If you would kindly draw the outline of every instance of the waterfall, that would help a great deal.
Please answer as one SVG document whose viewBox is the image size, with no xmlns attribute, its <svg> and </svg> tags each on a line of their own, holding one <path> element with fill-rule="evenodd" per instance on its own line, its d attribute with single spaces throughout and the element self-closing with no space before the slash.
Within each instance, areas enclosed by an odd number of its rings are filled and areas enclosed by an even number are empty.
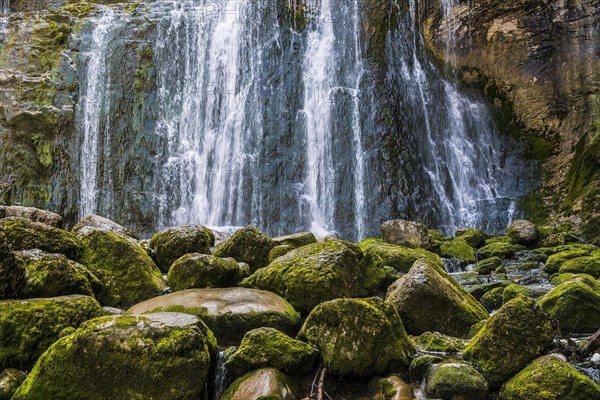
<svg viewBox="0 0 600 400">
<path fill-rule="evenodd" d="M 305 121 L 307 142 L 306 147 L 308 167 L 305 179 L 306 191 L 306 198 L 309 202 L 312 222 L 311 230 L 321 234 L 338 230 L 338 220 L 336 214 L 336 207 L 347 207 L 349 204 L 340 204 L 336 186 L 339 180 L 341 163 L 336 157 L 336 147 L 340 141 L 351 141 L 351 154 L 344 154 L 353 164 L 353 211 L 357 238 L 365 235 L 364 216 L 364 165 L 359 107 L 360 86 L 363 74 L 363 62 L 361 53 L 359 4 L 359 0 L 349 1 L 322 0 L 319 5 L 316 20 L 311 27 L 312 31 L 308 34 L 304 65 L 304 102 L 302 111 Z M 349 110 L 338 110 L 347 97 L 350 103 Z"/>
<path fill-rule="evenodd" d="M 0 15 L 8 15 L 10 12 L 10 0 L 1 0 L 0 9 Z"/>
<path fill-rule="evenodd" d="M 113 38 L 112 34 L 117 15 L 113 8 L 105 7 L 100 9 L 101 15 L 94 20 L 94 26 L 90 46 L 85 55 L 88 61 L 85 70 L 85 74 L 80 80 L 79 111 L 80 115 L 78 127 L 83 138 L 81 146 L 81 162 L 79 216 L 97 213 L 98 189 L 98 166 L 100 157 L 109 158 L 110 146 L 110 117 L 107 112 L 110 95 L 110 70 L 108 61 L 109 47 Z M 104 133 L 104 141 L 101 140 L 102 129 Z M 105 174 L 106 180 L 111 175 Z"/>
</svg>

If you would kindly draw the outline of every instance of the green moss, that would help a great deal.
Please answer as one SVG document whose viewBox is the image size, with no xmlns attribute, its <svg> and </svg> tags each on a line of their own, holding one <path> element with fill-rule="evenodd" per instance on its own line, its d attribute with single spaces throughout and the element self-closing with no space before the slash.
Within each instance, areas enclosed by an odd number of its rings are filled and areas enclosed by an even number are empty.
<svg viewBox="0 0 600 400">
<path fill-rule="evenodd" d="M 18 294 L 26 280 L 26 272 L 20 260 L 12 253 L 8 247 L 7 239 L 4 233 L 0 229 L 0 300 L 17 298 Z"/>
<path fill-rule="evenodd" d="M 26 377 L 24 373 L 16 369 L 11 368 L 5 370 L 0 373 L 0 400 L 10 400 L 20 385 L 22 384 Z"/>
<path fill-rule="evenodd" d="M 486 324 L 487 320 L 482 320 L 475 324 L 471 326 L 471 327 L 468 334 L 468 338 L 472 338 L 478 334 L 485 325 L 485 322 Z"/>
<path fill-rule="evenodd" d="M 588 256 L 590 255 L 589 251 L 580 249 L 572 249 L 574 250 L 569 250 L 558 252 L 549 256 L 543 267 L 543 271 L 549 274 L 552 274 L 558 272 L 562 265 L 567 261 L 571 259 Z"/>
<path fill-rule="evenodd" d="M 585 278 L 578 277 L 562 283 L 546 294 L 539 300 L 539 304 L 546 313 L 552 318 L 558 321 L 560 330 L 563 335 L 568 335 L 574 333 L 594 333 L 600 325 L 600 292 L 593 289 L 599 285 L 596 281 L 591 285 L 585 281 Z"/>
<path fill-rule="evenodd" d="M 500 257 L 494 256 L 478 262 L 476 267 L 474 270 L 480 275 L 487 275 L 491 274 L 494 270 L 500 266 L 501 261 Z"/>
<path fill-rule="evenodd" d="M 310 232 L 301 232 L 295 234 L 273 238 L 276 245 L 284 245 L 291 246 L 294 248 L 305 246 L 310 244 L 317 243 L 317 240 L 314 234 Z"/>
<path fill-rule="evenodd" d="M 533 291 L 524 286 L 517 284 L 510 284 L 503 290 L 502 297 L 502 303 L 505 304 L 511 300 L 518 297 L 523 296 L 528 297 L 532 297 Z"/>
<path fill-rule="evenodd" d="M 83 2 L 79 3 L 74 3 L 68 4 L 58 10 L 60 12 L 65 12 L 77 18 L 82 19 L 87 16 L 94 7 L 93 5 L 86 3 Z"/>
<path fill-rule="evenodd" d="M 504 280 L 500 281 L 495 281 L 488 284 L 483 284 L 472 286 L 467 289 L 468 291 L 474 298 L 479 300 L 484 294 L 493 289 L 498 288 L 503 288 L 507 286 L 512 283 L 511 281 Z"/>
<path fill-rule="evenodd" d="M 474 263 L 476 260 L 475 254 L 475 250 L 464 240 L 459 238 L 445 243 L 441 245 L 440 249 L 440 253 L 442 257 L 453 258 L 464 261 L 468 263 Z"/>
<path fill-rule="evenodd" d="M 600 282 L 590 275 L 585 274 L 562 273 L 564 274 L 555 275 L 552 279 L 552 284 L 557 286 L 568 281 L 579 280 L 586 283 L 589 286 L 596 291 L 600 293 Z"/>
<path fill-rule="evenodd" d="M 370 242 L 362 241 L 361 246 L 366 253 L 370 253 L 380 258 L 383 264 L 391 267 L 402 273 L 407 273 L 410 269 L 416 260 L 423 258 L 430 260 L 435 263 L 442 265 L 442 262 L 438 255 L 426 250 L 419 248 L 415 249 L 396 245 L 379 242 Z"/>
<path fill-rule="evenodd" d="M 150 241 L 150 248 L 154 251 L 159 268 L 164 272 L 168 272 L 171 265 L 178 259 L 186 254 L 195 253 L 208 254 L 210 246 L 214 245 L 215 239 L 214 234 L 209 229 L 202 226 L 184 226 L 180 227 L 170 228 L 155 234 Z"/>
<path fill-rule="evenodd" d="M 537 304 L 531 299 L 523 297 L 518 297 L 505 304 L 499 311 L 489 318 L 481 330 L 476 334 L 463 351 L 463 359 L 478 364 L 482 369 L 483 374 L 490 384 L 492 389 L 497 388 L 549 347 L 554 337 L 554 332 L 549 319 Z"/>
<path fill-rule="evenodd" d="M 487 311 L 491 312 L 491 311 L 499 309 L 503 303 L 503 297 L 504 287 L 497 287 L 487 292 L 482 296 L 480 301 Z"/>
<path fill-rule="evenodd" d="M 444 359 L 442 357 L 431 355 L 422 355 L 413 359 L 410 365 L 409 370 L 410 377 L 412 381 L 417 383 L 421 383 L 428 373 L 431 367 L 435 364 L 441 363 Z"/>
<path fill-rule="evenodd" d="M 406 334 L 401 320 L 392 306 L 378 299 L 338 299 L 319 304 L 308 316 L 298 336 L 319 349 L 323 364 L 332 374 L 355 377 L 370 377 L 390 371 L 401 371 L 407 368 L 415 351 L 414 346 Z"/>
<path fill-rule="evenodd" d="M 256 369 L 271 367 L 287 373 L 301 375 L 313 372 L 318 358 L 318 351 L 309 344 L 296 340 L 273 328 L 260 328 L 247 332 L 239 347 L 226 362 L 225 367 L 235 378 Z"/>
<path fill-rule="evenodd" d="M 583 257 L 573 258 L 566 261 L 562 264 L 559 270 L 560 273 L 581 273 L 588 274 L 596 278 L 600 278 L 600 257 L 589 256 L 587 257 Z"/>
<path fill-rule="evenodd" d="M 600 387 L 587 377 L 565 362 L 552 355 L 539 358 L 534 361 L 508 382 L 502 389 L 499 396 L 501 400 L 587 400 L 600 398 Z"/>
<path fill-rule="evenodd" d="M 168 281 L 170 286 L 173 291 L 183 290 L 193 288 L 226 287 L 235 286 L 238 282 L 240 269 L 236 261 L 232 259 L 223 259 L 210 255 L 194 253 L 184 255 L 172 264 L 168 274 Z"/>
<path fill-rule="evenodd" d="M 481 246 L 485 243 L 486 237 L 485 233 L 479 229 L 471 228 L 460 230 L 456 232 L 456 238 L 461 239 L 468 243 L 472 247 L 477 248 Z"/>
<path fill-rule="evenodd" d="M 235 232 L 233 236 L 226 241 L 219 244 L 215 249 L 213 254 L 218 257 L 231 257 L 240 262 L 244 262 L 251 266 L 252 272 L 269 264 L 269 253 L 276 244 L 273 240 L 256 228 L 249 226 Z"/>
<path fill-rule="evenodd" d="M 250 372 L 234 381 L 222 396 L 221 400 L 239 400 L 247 398 L 248 393 L 253 393 L 255 400 L 276 400 L 284 398 L 296 398 L 299 391 L 299 387 L 293 378 L 277 370 L 270 368 L 266 368 Z"/>
<path fill-rule="evenodd" d="M 520 245 L 515 245 L 505 241 L 496 240 L 491 242 L 486 240 L 486 244 L 478 250 L 477 254 L 479 259 L 484 259 L 492 257 L 498 257 L 504 259 L 512 257 L 516 251 L 523 250 L 526 248 Z"/>
<path fill-rule="evenodd" d="M 103 311 L 99 304 L 92 298 L 84 296 L 66 296 L 49 299 L 12 300 L 0 301 L 0 370 L 10 367 L 25 369 L 31 368 L 39 356 L 53 343 L 58 339 L 62 330 L 67 327 L 78 327 L 83 321 L 103 315 Z"/>
<path fill-rule="evenodd" d="M 159 316 L 138 317 L 119 316 L 101 317 L 82 325 L 76 332 L 57 341 L 40 359 L 25 382 L 19 389 L 14 398 L 32 400 L 78 398 L 95 399 L 120 398 L 145 399 L 151 398 L 178 399 L 208 399 L 207 389 L 210 369 L 216 354 L 216 342 L 207 327 L 193 317 L 176 314 Z"/>
<path fill-rule="evenodd" d="M 276 245 L 278 246 L 273 247 L 269 254 L 269 261 L 270 263 L 274 261 L 276 259 L 282 256 L 295 249 L 295 247 L 290 245 Z"/>
<path fill-rule="evenodd" d="M 416 338 L 415 341 L 418 350 L 425 352 L 430 352 L 459 353 L 466 346 L 466 341 L 436 332 L 425 332 Z"/>
<path fill-rule="evenodd" d="M 385 272 L 381 263 L 375 255 L 368 251 L 363 252 L 359 246 L 348 242 L 340 241 L 328 241 L 324 243 L 312 244 L 296 249 L 277 259 L 267 267 L 260 269 L 243 281 L 240 286 L 257 288 L 271 291 L 283 297 L 297 309 L 303 311 L 309 311 L 318 304 L 328 300 L 344 297 L 361 297 L 374 295 L 385 278 Z"/>
<path fill-rule="evenodd" d="M 488 398 L 489 390 L 488 383 L 482 375 L 470 365 L 462 363 L 445 363 L 434 366 L 427 377 L 426 393 L 430 398 L 453 399 L 485 400 Z"/>
</svg>

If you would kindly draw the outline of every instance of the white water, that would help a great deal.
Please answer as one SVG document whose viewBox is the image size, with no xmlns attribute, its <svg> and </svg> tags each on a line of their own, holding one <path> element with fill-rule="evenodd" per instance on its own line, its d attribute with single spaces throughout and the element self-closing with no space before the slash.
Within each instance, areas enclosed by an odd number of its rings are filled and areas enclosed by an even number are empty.
<svg viewBox="0 0 600 400">
<path fill-rule="evenodd" d="M 111 33 L 116 17 L 115 11 L 110 8 L 103 8 L 101 16 L 94 21 L 94 30 L 92 34 L 92 43 L 87 55 L 89 59 L 86 70 L 85 78 L 80 81 L 86 84 L 81 84 L 80 103 L 82 117 L 79 129 L 82 130 L 83 141 L 81 146 L 80 205 L 79 211 L 80 217 L 96 213 L 98 197 L 98 163 L 100 154 L 108 152 L 110 141 L 110 120 L 104 111 L 108 110 L 110 70 L 107 60 L 109 55 L 108 49 L 113 38 Z M 107 135 L 103 144 L 100 140 L 102 125 Z M 102 115 L 106 115 L 105 124 L 101 119 Z"/>
<path fill-rule="evenodd" d="M 10 0 L 1 0 L 0 7 L 0 15 L 8 15 L 10 12 Z"/>
</svg>

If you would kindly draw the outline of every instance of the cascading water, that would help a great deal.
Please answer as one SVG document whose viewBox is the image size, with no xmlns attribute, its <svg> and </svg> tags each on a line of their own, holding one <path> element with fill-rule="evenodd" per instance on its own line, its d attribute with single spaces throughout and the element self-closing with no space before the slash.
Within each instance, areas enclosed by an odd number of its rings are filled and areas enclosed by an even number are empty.
<svg viewBox="0 0 600 400">
<path fill-rule="evenodd" d="M 8 15 L 10 12 L 10 0 L 1 0 L 0 5 L 0 15 Z"/>
<path fill-rule="evenodd" d="M 79 118 L 80 123 L 78 129 L 82 132 L 81 157 L 81 169 L 79 213 L 82 216 L 97 213 L 98 191 L 98 166 L 100 157 L 110 159 L 110 117 L 107 113 L 110 89 L 110 67 L 107 59 L 117 14 L 111 7 L 100 8 L 100 16 L 94 20 L 94 26 L 90 46 L 86 55 L 88 60 L 84 76 L 79 80 L 83 83 L 80 87 Z M 103 174 L 106 180 L 110 179 L 110 174 Z M 108 191 L 111 185 L 107 184 L 104 188 Z"/>
</svg>

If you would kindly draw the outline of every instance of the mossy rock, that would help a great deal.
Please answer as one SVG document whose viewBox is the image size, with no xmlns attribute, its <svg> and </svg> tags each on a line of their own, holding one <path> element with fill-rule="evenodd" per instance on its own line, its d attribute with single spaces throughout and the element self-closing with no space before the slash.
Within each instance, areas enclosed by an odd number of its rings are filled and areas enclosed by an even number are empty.
<svg viewBox="0 0 600 400">
<path fill-rule="evenodd" d="M 446 239 L 445 235 L 441 232 L 433 229 L 428 229 L 428 233 L 430 237 L 430 243 L 427 249 L 437 254 L 439 254 L 441 245 L 446 241 Z"/>
<path fill-rule="evenodd" d="M 468 334 L 468 338 L 472 339 L 472 338 L 478 334 L 485 325 L 485 323 L 488 321 L 486 320 L 482 320 L 477 323 L 471 326 L 471 327 Z"/>
<path fill-rule="evenodd" d="M 523 262 L 509 267 L 509 270 L 514 271 L 530 271 L 538 269 L 541 267 L 540 263 L 536 261 L 530 261 L 526 262 Z"/>
<path fill-rule="evenodd" d="M 414 341 L 419 351 L 426 352 L 440 352 L 452 354 L 460 353 L 467 343 L 466 341 L 439 333 L 440 332 L 425 332 L 417 337 Z"/>
<path fill-rule="evenodd" d="M 0 373 L 0 400 L 10 400 L 16 391 L 24 381 L 26 377 L 24 373 L 14 368 L 10 368 L 6 369 Z"/>
<path fill-rule="evenodd" d="M 59 228 L 63 228 L 63 218 L 58 214 L 50 211 L 32 207 L 14 206 L 10 206 L 0 205 L 0 219 L 2 218 L 15 217 L 28 219 L 32 221 L 41 223 Z"/>
<path fill-rule="evenodd" d="M 412 389 L 401 377 L 396 374 L 392 374 L 385 377 L 375 377 L 370 380 L 368 384 L 368 390 L 372 397 L 368 397 L 369 399 L 386 400 L 403 400 L 412 399 Z"/>
<path fill-rule="evenodd" d="M 47 252 L 63 254 L 71 259 L 76 259 L 81 252 L 82 247 L 80 242 L 75 235 L 71 233 L 52 226 L 22 218 L 6 218 L 0 220 L 0 231 L 4 232 L 6 236 L 8 247 L 13 251 L 35 249 L 39 249 Z"/>
<path fill-rule="evenodd" d="M 480 275 L 489 275 L 499 267 L 501 262 L 501 258 L 494 256 L 483 260 L 478 262 L 476 267 L 474 270 Z"/>
<path fill-rule="evenodd" d="M 421 258 L 416 262 L 408 273 L 395 282 L 388 290 L 386 299 L 395 306 L 408 332 L 413 335 L 419 335 L 425 332 L 439 332 L 456 337 L 464 337 L 468 333 L 470 326 L 489 316 L 483 306 L 468 293 L 449 275 L 439 266 Z"/>
<path fill-rule="evenodd" d="M 567 261 L 576 258 L 589 256 L 590 252 L 586 250 L 578 249 L 574 249 L 555 253 L 549 256 L 545 263 L 543 267 L 543 271 L 549 274 L 557 273 L 563 264 Z"/>
<path fill-rule="evenodd" d="M 300 323 L 300 317 L 291 305 L 274 293 L 258 290 L 242 288 L 216 288 L 214 289 L 192 289 L 180 291 L 145 301 L 130 308 L 127 314 L 142 314 L 158 312 L 181 312 L 195 315 L 201 318 L 213 332 L 220 345 L 237 345 L 248 331 L 262 327 L 269 327 L 277 329 L 287 334 L 294 335 L 298 330 Z"/>
<path fill-rule="evenodd" d="M 557 286 L 565 282 L 575 280 L 580 280 L 584 282 L 594 289 L 595 291 L 600 292 L 600 282 L 590 275 L 585 274 L 562 273 L 564 274 L 558 274 L 553 277 L 551 281 L 553 285 Z"/>
<path fill-rule="evenodd" d="M 17 252 L 19 258 L 21 259 L 26 270 L 26 281 L 21 290 L 19 296 L 23 298 L 48 297 L 54 297 L 66 295 L 78 294 L 90 296 L 94 297 L 94 290 L 99 291 L 102 285 L 98 279 L 82 265 L 68 259 L 64 255 L 60 254 L 45 253 L 37 249 Z"/>
<path fill-rule="evenodd" d="M 284 245 L 291 246 L 294 248 L 305 246 L 310 244 L 317 243 L 317 240 L 314 234 L 310 232 L 301 232 L 295 234 L 277 237 L 272 239 L 276 246 Z"/>
<path fill-rule="evenodd" d="M 506 231 L 506 235 L 510 237 L 512 242 L 518 244 L 530 244 L 535 242 L 539 237 L 539 233 L 538 229 L 535 224 L 529 221 L 525 220 L 515 220 L 509 227 Z"/>
<path fill-rule="evenodd" d="M 518 284 L 513 284 L 508 285 L 503 291 L 502 296 L 502 304 L 506 304 L 511 300 L 515 298 L 523 296 L 528 297 L 533 297 L 534 292 L 526 287 Z"/>
<path fill-rule="evenodd" d="M 402 321 L 392 306 L 376 298 L 368 299 L 338 299 L 319 304 L 308 316 L 298 336 L 319 349 L 323 366 L 336 375 L 351 377 L 370 377 L 388 372 L 399 372 L 407 369 L 415 352 L 414 346 L 406 334 Z"/>
<path fill-rule="evenodd" d="M 77 327 L 85 321 L 103 315 L 103 310 L 95 299 L 85 296 L 74 295 L 45 299 L 9 300 L 0 302 L 0 371 L 9 368 L 30 369 L 38 358 L 53 343 L 58 339 L 61 331 L 68 327 Z"/>
<path fill-rule="evenodd" d="M 295 249 L 297 247 L 295 247 L 291 245 L 287 245 L 283 244 L 284 245 L 278 245 L 274 247 L 273 248 L 270 252 L 269 255 L 269 263 L 273 262 L 273 261 Z"/>
<path fill-rule="evenodd" d="M 492 257 L 498 257 L 502 259 L 507 259 L 512 257 L 517 251 L 526 249 L 524 246 L 503 241 L 496 241 L 488 243 L 486 240 L 486 244 L 478 250 L 477 254 L 478 258 L 482 260 Z"/>
<path fill-rule="evenodd" d="M 166 284 L 162 279 L 161 273 L 147 253 L 135 242 L 126 239 L 110 231 L 92 230 L 83 233 L 79 233 L 84 249 L 79 261 L 102 282 L 102 289 L 97 293 L 97 297 L 102 305 L 123 308 L 144 300 L 161 295 Z"/>
<path fill-rule="evenodd" d="M 18 294 L 26 280 L 26 273 L 21 261 L 11 252 L 8 246 L 7 239 L 4 233 L 0 230 L 0 300 L 17 298 Z"/>
<path fill-rule="evenodd" d="M 600 278 L 600 257 L 594 256 L 587 257 L 581 257 L 575 258 L 565 261 L 559 269 L 559 273 L 582 273 L 590 275 L 596 278 Z"/>
<path fill-rule="evenodd" d="M 87 215 L 80 220 L 71 230 L 74 233 L 79 236 L 83 235 L 86 232 L 93 230 L 109 231 L 127 239 L 133 239 L 136 241 L 140 238 L 134 232 L 106 218 L 96 215 Z"/>
<path fill-rule="evenodd" d="M 249 373 L 239 378 L 232 383 L 223 395 L 220 400 L 295 400 L 299 398 L 300 389 L 297 382 L 291 377 L 273 368 L 264 368 Z"/>
<path fill-rule="evenodd" d="M 240 272 L 239 264 L 232 258 L 223 259 L 210 255 L 195 253 L 184 255 L 172 264 L 168 274 L 168 282 L 172 290 L 176 291 L 194 288 L 207 288 L 230 287 L 234 286 L 238 283 Z"/>
<path fill-rule="evenodd" d="M 560 331 L 563 335 L 567 335 L 575 333 L 594 333 L 600 326 L 600 292 L 595 290 L 600 284 L 596 282 L 589 284 L 583 277 L 576 277 L 557 286 L 549 292 L 539 299 L 539 304 L 546 313 L 552 318 L 558 321 Z"/>
<path fill-rule="evenodd" d="M 193 253 L 210 254 L 210 247 L 214 246 L 215 241 L 215 237 L 212 231 L 204 226 L 196 225 L 185 226 L 170 228 L 157 233 L 152 238 L 150 242 L 150 247 L 154 252 L 157 264 L 161 271 L 166 273 L 175 261 L 186 254 Z"/>
<path fill-rule="evenodd" d="M 231 257 L 240 262 L 245 262 L 251 267 L 252 271 L 265 267 L 269 264 L 269 256 L 270 252 L 276 244 L 273 240 L 256 228 L 251 226 L 248 226 L 237 231 L 227 240 L 218 244 L 213 253 L 215 256 L 224 258 Z"/>
<path fill-rule="evenodd" d="M 443 358 L 435 355 L 421 355 L 414 358 L 411 363 L 409 369 L 409 374 L 411 381 L 420 384 L 427 375 L 429 371 L 434 364 L 438 364 L 443 362 L 445 360 Z"/>
<path fill-rule="evenodd" d="M 493 289 L 500 288 L 504 288 L 512 283 L 511 281 L 505 280 L 499 280 L 501 281 L 496 281 L 486 284 L 481 284 L 468 287 L 467 290 L 475 299 L 480 300 L 484 294 L 488 292 Z"/>
<path fill-rule="evenodd" d="M 277 259 L 267 267 L 257 271 L 250 277 L 241 282 L 241 286 L 258 288 L 271 291 L 283 297 L 297 309 L 303 311 L 309 311 L 318 304 L 328 300 L 345 297 L 364 297 L 374 295 L 385 279 L 385 272 L 380 260 L 368 251 L 363 252 L 359 246 L 349 242 L 334 240 L 321 243 L 311 244 L 292 251 Z"/>
<path fill-rule="evenodd" d="M 411 248 L 390 244 L 379 242 L 375 242 L 369 243 L 364 241 L 360 243 L 362 248 L 365 252 L 371 253 L 379 257 L 384 265 L 391 267 L 402 273 L 407 273 L 410 269 L 416 260 L 423 258 L 428 259 L 441 265 L 442 262 L 439 256 L 427 250 L 418 248 Z"/>
<path fill-rule="evenodd" d="M 380 227 L 381 238 L 386 243 L 403 246 L 411 248 L 428 248 L 431 244 L 431 237 L 426 226 L 420 223 L 414 221 L 400 220 L 390 220 L 382 223 Z"/>
<path fill-rule="evenodd" d="M 487 400 L 489 393 L 489 387 L 488 383 L 482 375 L 474 368 L 470 364 L 454 362 L 452 363 L 444 363 L 435 365 L 430 371 L 426 379 L 426 386 L 425 391 L 428 397 L 444 399 L 458 399 L 481 400 Z"/>
<path fill-rule="evenodd" d="M 490 384 L 491 389 L 496 389 L 518 372 L 534 359 L 548 349 L 554 337 L 554 331 L 549 318 L 533 300 L 525 297 L 518 297 L 507 303 L 488 319 L 483 327 L 471 340 L 463 352 L 463 358 L 480 366 L 484 376 Z"/>
<path fill-rule="evenodd" d="M 481 297 L 480 301 L 487 311 L 491 312 L 498 309 L 502 306 L 503 302 L 503 293 L 505 289 L 504 287 L 497 287 L 487 292 Z"/>
<path fill-rule="evenodd" d="M 479 229 L 471 228 L 461 230 L 457 231 L 455 236 L 457 239 L 461 239 L 468 243 L 472 248 L 477 248 L 481 246 L 485 243 L 486 237 L 485 233 Z"/>
<path fill-rule="evenodd" d="M 38 361 L 31 373 L 15 395 L 15 400 L 80 399 L 97 400 L 114 399 L 199 399 L 208 400 L 208 387 L 210 371 L 216 356 L 217 348 L 215 339 L 209 329 L 195 316 L 176 313 L 161 313 L 142 316 L 108 316 L 86 322 L 76 332 L 59 340 L 50 347 Z"/>
<path fill-rule="evenodd" d="M 504 385 L 499 395 L 501 400 L 581 400 L 600 399 L 600 386 L 555 355 L 547 355 L 535 360 Z"/>
<path fill-rule="evenodd" d="M 247 332 L 239 347 L 227 360 L 225 364 L 226 368 L 235 378 L 257 369 L 271 367 L 290 374 L 299 375 L 309 374 L 314 371 L 318 360 L 318 353 L 317 349 L 306 343 L 292 338 L 273 328 L 260 328 Z"/>
<path fill-rule="evenodd" d="M 463 261 L 470 264 L 476 262 L 475 250 L 464 239 L 458 238 L 448 242 L 442 244 L 440 248 L 440 256 L 447 258 L 451 258 Z"/>
</svg>

